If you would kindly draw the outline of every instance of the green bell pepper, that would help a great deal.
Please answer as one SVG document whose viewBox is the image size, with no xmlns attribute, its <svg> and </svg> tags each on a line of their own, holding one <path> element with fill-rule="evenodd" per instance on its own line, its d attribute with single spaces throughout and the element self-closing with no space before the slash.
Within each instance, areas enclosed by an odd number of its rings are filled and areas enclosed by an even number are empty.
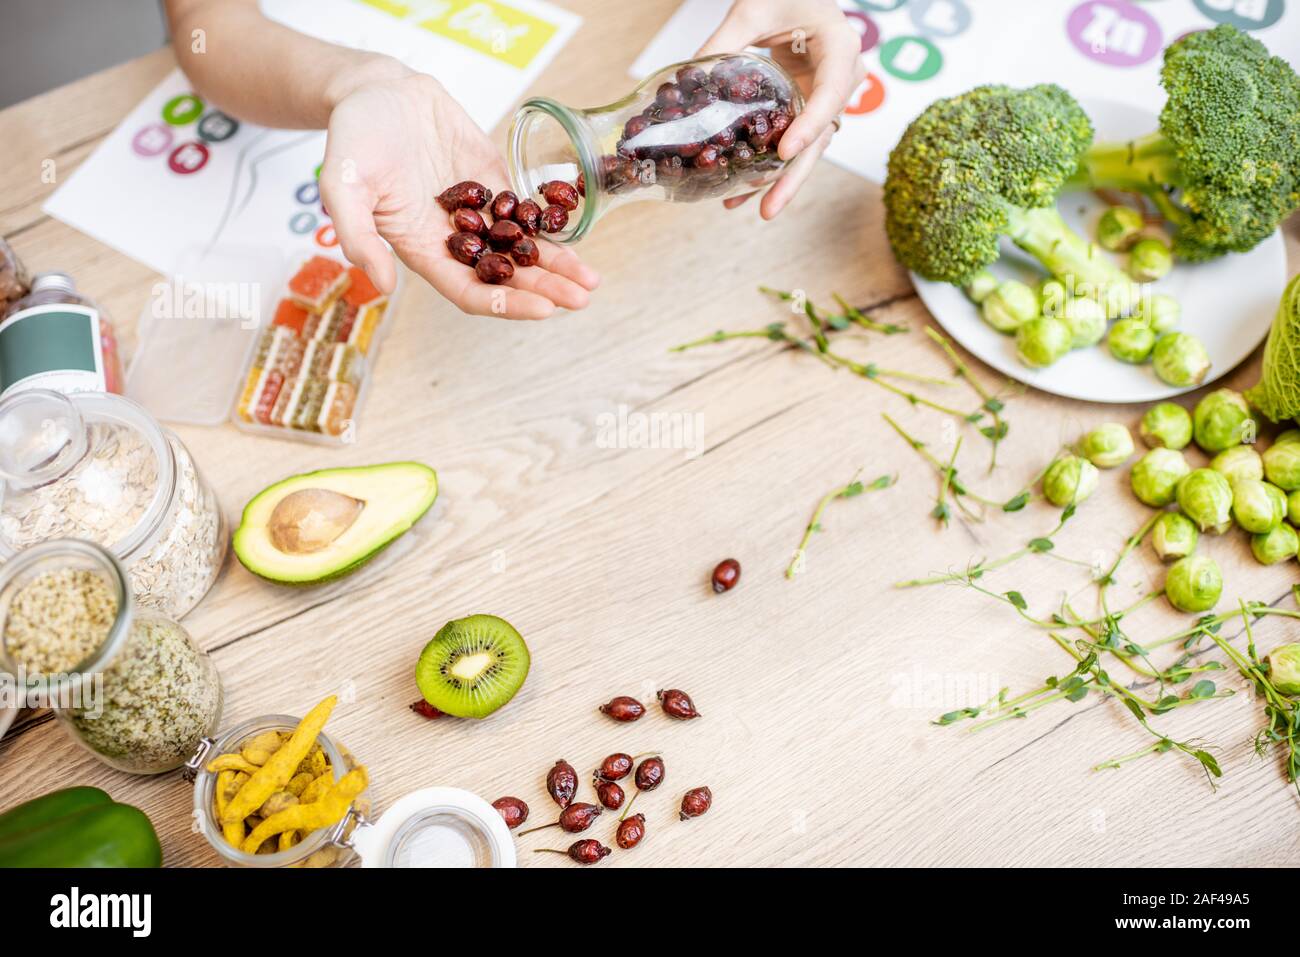
<svg viewBox="0 0 1300 957">
<path fill-rule="evenodd" d="M 0 868 L 160 867 L 161 847 L 151 822 L 139 809 L 114 802 L 103 790 L 87 787 L 76 787 L 53 792 L 18 806 L 0 816 Z"/>
</svg>

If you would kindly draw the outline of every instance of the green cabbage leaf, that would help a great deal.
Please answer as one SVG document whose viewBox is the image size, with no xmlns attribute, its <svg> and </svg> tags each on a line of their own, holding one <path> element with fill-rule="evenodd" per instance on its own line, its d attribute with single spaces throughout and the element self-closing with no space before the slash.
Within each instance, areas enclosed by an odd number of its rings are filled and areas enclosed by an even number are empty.
<svg viewBox="0 0 1300 957">
<path fill-rule="evenodd" d="M 1300 416 L 1300 275 L 1296 275 L 1287 286 L 1266 342 L 1263 358 L 1261 381 L 1244 393 L 1250 404 L 1271 421 L 1277 423 Z"/>
</svg>

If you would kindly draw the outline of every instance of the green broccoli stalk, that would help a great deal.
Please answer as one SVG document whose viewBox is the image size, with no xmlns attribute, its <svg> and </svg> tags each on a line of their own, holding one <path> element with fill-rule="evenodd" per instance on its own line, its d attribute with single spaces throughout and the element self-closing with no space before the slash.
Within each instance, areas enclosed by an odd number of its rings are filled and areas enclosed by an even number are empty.
<svg viewBox="0 0 1300 957">
<path fill-rule="evenodd" d="M 1250 249 L 1271 234 L 1288 214 L 1300 206 L 1300 79 L 1285 60 L 1270 56 L 1262 43 L 1225 24 L 1211 30 L 1187 35 L 1166 49 L 1160 78 L 1167 95 L 1158 131 L 1128 142 L 1095 144 L 1086 152 L 1070 185 L 1135 191 L 1147 195 L 1175 229 L 1174 253 L 1185 260 L 1200 261 Z"/>
<path fill-rule="evenodd" d="M 1075 170 L 1079 156 L 1092 141 L 1093 129 L 1081 106 L 1062 88 L 1045 84 L 1022 90 L 1001 86 L 983 86 L 954 97 L 936 101 L 911 123 L 890 155 L 884 191 L 887 233 L 899 262 L 926 278 L 961 285 L 998 258 L 1000 237 L 1005 235 L 1079 295 L 1094 295 L 1105 303 L 1110 316 L 1126 315 L 1137 298 L 1130 278 L 1091 243 L 1071 231 L 1053 205 L 1058 191 Z"/>
</svg>

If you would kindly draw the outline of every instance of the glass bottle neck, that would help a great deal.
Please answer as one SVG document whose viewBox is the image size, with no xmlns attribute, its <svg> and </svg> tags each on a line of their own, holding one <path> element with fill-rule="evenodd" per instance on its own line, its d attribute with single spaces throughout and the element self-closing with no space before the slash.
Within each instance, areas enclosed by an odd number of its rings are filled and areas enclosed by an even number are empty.
<svg viewBox="0 0 1300 957">
<path fill-rule="evenodd" d="M 550 98 L 536 97 L 525 101 L 518 111 L 510 133 L 507 158 L 512 188 L 520 200 L 536 199 L 544 182 L 557 179 L 575 183 L 581 175 L 584 195 L 579 214 L 561 231 L 548 235 L 548 239 L 564 244 L 575 243 L 586 235 L 608 207 L 608 198 L 601 187 L 602 179 L 598 164 L 600 155 L 596 133 L 584 111 L 574 110 Z"/>
</svg>

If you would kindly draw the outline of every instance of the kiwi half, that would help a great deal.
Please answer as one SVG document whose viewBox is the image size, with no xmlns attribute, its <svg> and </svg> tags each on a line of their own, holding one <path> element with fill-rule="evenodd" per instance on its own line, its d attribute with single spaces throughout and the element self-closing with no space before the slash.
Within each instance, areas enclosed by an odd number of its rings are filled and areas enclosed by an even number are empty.
<svg viewBox="0 0 1300 957">
<path fill-rule="evenodd" d="M 528 648 L 518 631 L 500 617 L 479 614 L 447 622 L 421 652 L 416 668 L 416 682 L 425 700 L 440 711 L 457 717 L 484 718 L 505 705 L 524 683 L 531 662 Z"/>
</svg>

